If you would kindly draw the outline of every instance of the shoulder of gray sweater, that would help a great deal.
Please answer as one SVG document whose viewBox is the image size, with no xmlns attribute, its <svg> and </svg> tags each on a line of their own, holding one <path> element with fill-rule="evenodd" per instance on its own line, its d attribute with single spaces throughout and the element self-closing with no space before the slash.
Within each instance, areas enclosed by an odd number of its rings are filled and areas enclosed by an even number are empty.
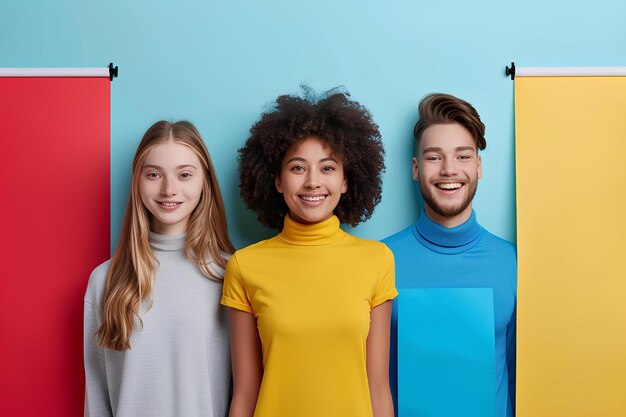
<svg viewBox="0 0 626 417">
<path fill-rule="evenodd" d="M 111 260 L 110 259 L 95 268 L 90 275 L 84 299 L 85 302 L 95 305 L 100 305 L 103 296 L 107 274 L 111 264 Z"/>
<path fill-rule="evenodd" d="M 223 278 L 224 276 L 225 270 L 218 265 L 215 261 L 216 260 L 210 260 L 209 265 L 208 263 L 209 268 L 213 270 L 216 273 Z M 232 255 L 226 252 L 222 252 L 222 256 L 227 262 L 231 257 Z"/>
</svg>

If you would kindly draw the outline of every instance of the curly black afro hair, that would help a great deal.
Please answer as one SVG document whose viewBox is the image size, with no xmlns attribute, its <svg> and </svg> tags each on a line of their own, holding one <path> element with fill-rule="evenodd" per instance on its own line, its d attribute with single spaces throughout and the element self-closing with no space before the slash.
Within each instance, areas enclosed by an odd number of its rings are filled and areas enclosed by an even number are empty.
<svg viewBox="0 0 626 417">
<path fill-rule="evenodd" d="M 250 136 L 243 147 L 239 149 L 240 193 L 247 206 L 258 214 L 258 219 L 263 225 L 277 229 L 282 228 L 284 216 L 290 211 L 283 197 L 275 188 L 275 178 L 280 174 L 282 161 L 289 148 L 309 137 L 316 136 L 326 142 L 337 157 L 341 158 L 348 187 L 347 193 L 343 194 L 334 212 L 342 223 L 354 226 L 370 218 L 376 205 L 381 201 L 382 185 L 382 174 L 385 170 L 383 145 L 378 127 L 367 109 L 354 100 L 350 100 L 348 92 L 336 88 L 316 96 L 309 87 L 303 86 L 303 96 L 283 95 L 278 97 L 270 110 L 263 113 L 260 120 L 251 127 Z"/>
</svg>

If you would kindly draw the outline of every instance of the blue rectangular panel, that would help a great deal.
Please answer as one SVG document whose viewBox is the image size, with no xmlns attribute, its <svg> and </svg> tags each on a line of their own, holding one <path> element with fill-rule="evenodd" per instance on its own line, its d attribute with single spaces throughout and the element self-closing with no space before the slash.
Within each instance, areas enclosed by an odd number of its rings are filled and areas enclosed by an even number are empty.
<svg viewBox="0 0 626 417">
<path fill-rule="evenodd" d="M 491 288 L 429 288 L 425 289 L 400 289 L 398 302 L 398 417 L 495 417 L 495 347 L 493 293 Z"/>
</svg>

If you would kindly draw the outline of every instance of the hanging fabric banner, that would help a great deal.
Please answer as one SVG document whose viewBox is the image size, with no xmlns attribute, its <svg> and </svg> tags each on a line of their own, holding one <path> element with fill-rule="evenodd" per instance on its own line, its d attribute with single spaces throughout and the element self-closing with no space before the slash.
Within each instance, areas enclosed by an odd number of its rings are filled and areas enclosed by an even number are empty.
<svg viewBox="0 0 626 417">
<path fill-rule="evenodd" d="M 519 77 L 515 77 L 515 115 L 516 133 L 518 280 L 517 417 L 624 417 L 626 410 L 626 182 L 626 77 Z"/>
<path fill-rule="evenodd" d="M 110 129 L 110 81 L 108 75 L 97 77 L 0 77 L 0 113 L 1 139 L 0 164 L 4 186 L 1 222 L 3 240 L 2 259 L 0 263 L 0 365 L 0 401 L 3 416 L 83 416 L 84 378 L 82 354 L 82 321 L 83 297 L 90 271 L 108 258 L 110 245 L 109 197 L 110 181 L 109 157 Z"/>
</svg>

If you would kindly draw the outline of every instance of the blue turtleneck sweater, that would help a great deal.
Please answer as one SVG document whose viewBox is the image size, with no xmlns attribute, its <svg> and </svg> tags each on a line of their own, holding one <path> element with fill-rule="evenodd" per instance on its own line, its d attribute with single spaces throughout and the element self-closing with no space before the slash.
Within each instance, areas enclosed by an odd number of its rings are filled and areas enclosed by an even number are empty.
<svg viewBox="0 0 626 417">
<path fill-rule="evenodd" d="M 394 253 L 396 270 L 396 286 L 400 291 L 405 288 L 492 288 L 494 300 L 496 391 L 496 417 L 512 417 L 514 413 L 515 375 L 515 313 L 517 272 L 515 247 L 510 243 L 491 234 L 479 225 L 474 211 L 466 222 L 456 227 L 447 228 L 434 222 L 422 211 L 417 223 L 383 240 Z M 395 299 L 392 314 L 390 380 L 397 416 L 397 307 Z"/>
</svg>

